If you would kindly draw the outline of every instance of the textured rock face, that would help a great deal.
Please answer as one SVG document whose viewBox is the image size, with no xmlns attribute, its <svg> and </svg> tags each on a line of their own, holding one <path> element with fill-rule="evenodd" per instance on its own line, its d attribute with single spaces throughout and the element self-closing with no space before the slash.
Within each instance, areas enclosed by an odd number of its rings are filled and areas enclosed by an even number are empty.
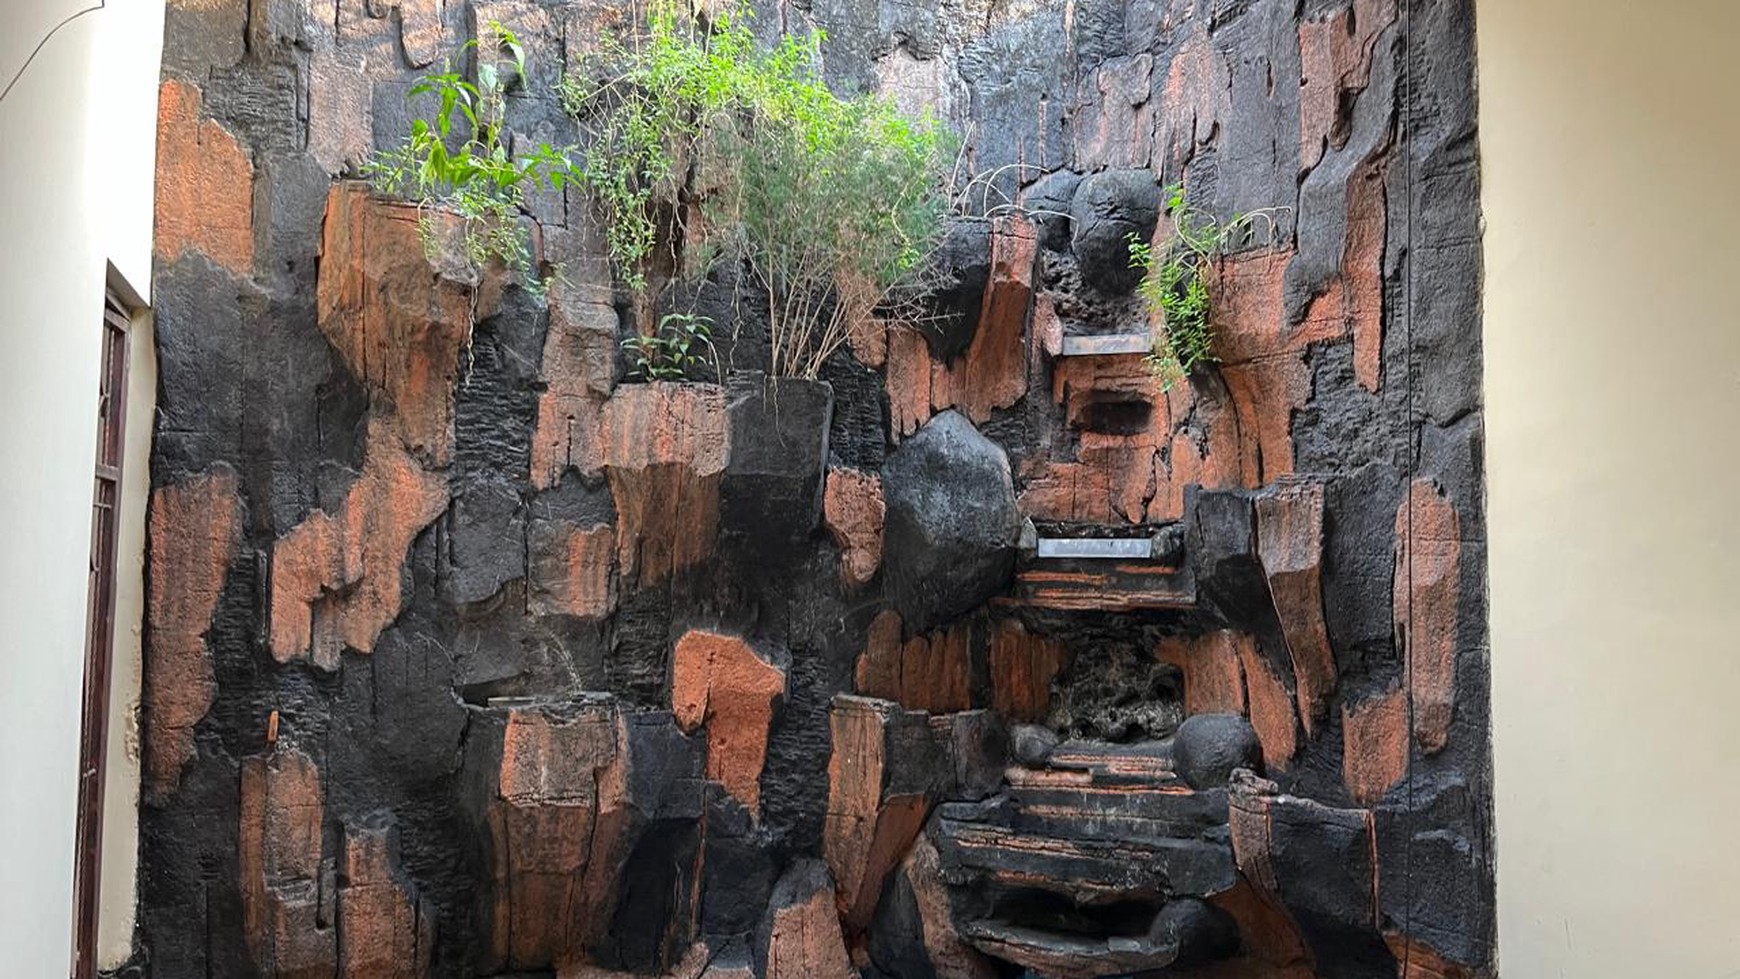
<svg viewBox="0 0 1740 979">
<path fill-rule="evenodd" d="M 882 474 L 887 506 L 885 570 L 897 603 L 912 624 L 921 628 L 961 615 L 1004 590 L 1012 573 L 1019 526 L 1008 462 L 1004 450 L 980 434 L 962 414 L 950 411 L 937 416 L 889 457 Z"/>
<path fill-rule="evenodd" d="M 162 88 L 155 281 L 161 392 L 153 453 L 144 705 L 139 968 L 153 979 L 228 977 L 667 979 L 992 979 L 1002 976 L 1490 977 L 1493 939 L 1479 373 L 1479 254 L 1470 0 L 753 2 L 762 32 L 822 30 L 825 80 L 934 112 L 961 134 L 966 187 L 917 323 L 863 316 L 815 383 L 767 378 L 765 304 L 731 267 L 664 295 L 640 295 L 613 276 L 597 214 L 581 192 L 530 195 L 525 216 L 539 261 L 561 270 L 544 296 L 455 260 L 459 220 L 381 198 L 347 176 L 411 128 L 414 81 L 498 21 L 524 44 L 528 70 L 506 105 L 511 145 L 574 140 L 554 85 L 634 5 L 601 0 L 170 0 Z M 1163 240 L 1162 188 L 1176 183 L 1205 212 L 1270 217 L 1210 273 L 1217 365 L 1164 392 L 1136 353 L 1156 327 L 1128 266 L 1128 239 Z M 725 368 L 705 383 L 638 383 L 625 376 L 620 344 L 655 309 L 711 315 Z"/>
</svg>

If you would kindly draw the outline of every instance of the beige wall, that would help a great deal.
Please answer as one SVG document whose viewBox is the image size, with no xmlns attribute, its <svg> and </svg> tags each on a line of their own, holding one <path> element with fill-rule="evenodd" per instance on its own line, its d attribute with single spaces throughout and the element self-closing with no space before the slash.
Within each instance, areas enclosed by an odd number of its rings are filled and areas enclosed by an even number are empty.
<svg viewBox="0 0 1740 979">
<path fill-rule="evenodd" d="M 54 978 L 67 975 L 70 961 L 76 789 L 101 310 L 110 264 L 142 298 L 148 288 L 155 100 L 162 24 L 162 0 L 107 0 L 107 9 L 79 18 L 47 42 L 0 108 L 0 356 L 0 397 L 7 423 L 0 426 L 0 665 L 0 835 L 7 847 L 0 874 L 0 970 L 9 976 Z M 11 78 L 36 42 L 64 15 L 87 4 L 59 0 L 7 0 L 0 8 L 0 85 Z"/>
<path fill-rule="evenodd" d="M 141 742 L 138 721 L 143 675 L 142 639 L 145 605 L 144 583 L 147 509 L 151 480 L 149 468 L 157 379 L 153 316 L 145 310 L 134 317 L 129 343 L 130 372 L 117 546 L 117 585 L 105 783 L 98 947 L 98 966 L 107 969 L 121 966 L 131 954 L 136 907 L 138 855 L 138 809 L 141 792 Z"/>
<path fill-rule="evenodd" d="M 1485 322 L 1501 971 L 1511 979 L 1718 979 L 1740 975 L 1740 353 L 1740 67 L 1740 4 L 1730 0 L 1482 0 L 1478 8 L 1488 274 Z"/>
</svg>

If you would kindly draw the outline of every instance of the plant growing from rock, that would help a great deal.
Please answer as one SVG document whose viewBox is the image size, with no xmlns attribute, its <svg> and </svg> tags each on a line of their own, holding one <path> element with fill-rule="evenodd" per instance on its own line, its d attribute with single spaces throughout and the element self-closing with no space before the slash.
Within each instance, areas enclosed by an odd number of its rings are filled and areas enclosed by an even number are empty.
<svg viewBox="0 0 1740 979">
<path fill-rule="evenodd" d="M 1171 236 L 1157 246 L 1132 233 L 1128 238 L 1131 267 L 1145 271 L 1138 291 L 1148 308 L 1162 320 L 1146 362 L 1167 392 L 1195 372 L 1217 362 L 1211 323 L 1212 301 L 1208 282 L 1215 263 L 1230 250 L 1248 247 L 1273 236 L 1279 211 L 1271 209 L 1238 214 L 1226 222 L 1188 203 L 1182 185 L 1167 187 L 1165 210 L 1171 221 Z"/>
<path fill-rule="evenodd" d="M 513 78 L 525 76 L 525 51 L 514 34 L 498 23 L 491 23 L 478 39 L 467 41 L 459 50 L 477 52 L 477 79 L 474 83 L 446 62 L 441 71 L 424 76 L 410 89 L 410 97 L 431 96 L 438 107 L 431 116 L 413 120 L 411 133 L 399 146 L 377 153 L 363 169 L 378 191 L 415 200 L 422 209 L 436 208 L 456 214 L 462 221 L 462 252 L 476 279 L 491 261 L 499 261 L 530 289 L 540 293 L 544 282 L 532 270 L 529 234 L 521 218 L 527 187 L 563 188 L 571 170 L 565 153 L 547 144 L 520 155 L 511 154 L 503 138 L 506 88 Z M 425 247 L 433 260 L 442 247 L 427 213 L 422 223 Z"/>
<path fill-rule="evenodd" d="M 669 313 L 660 320 L 657 330 L 651 335 L 635 335 L 620 341 L 630 360 L 630 378 L 649 381 L 690 381 L 715 352 L 711 340 L 712 319 L 708 317 L 691 313 Z"/>
<path fill-rule="evenodd" d="M 750 280 L 768 298 L 772 374 L 811 378 L 847 340 L 849 329 L 919 275 L 938 238 L 949 201 L 943 191 L 944 136 L 934 121 L 906 119 L 889 101 L 871 96 L 843 98 L 829 90 L 815 69 L 818 34 L 761 47 L 742 13 L 726 10 L 703 27 L 673 0 L 653 0 L 644 36 L 603 41 L 598 54 L 564 81 L 564 102 L 582 127 L 583 143 L 571 178 L 593 193 L 619 275 L 633 287 L 646 289 L 648 267 L 657 263 L 672 273 L 700 274 L 721 255 L 741 262 Z"/>
</svg>

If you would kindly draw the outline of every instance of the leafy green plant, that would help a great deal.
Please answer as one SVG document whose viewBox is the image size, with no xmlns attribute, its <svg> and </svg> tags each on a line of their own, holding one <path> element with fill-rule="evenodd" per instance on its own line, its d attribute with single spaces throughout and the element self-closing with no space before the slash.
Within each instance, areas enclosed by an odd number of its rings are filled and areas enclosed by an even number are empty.
<svg viewBox="0 0 1740 979">
<path fill-rule="evenodd" d="M 715 351 L 711 339 L 712 320 L 708 317 L 691 313 L 670 313 L 663 317 L 652 335 L 628 337 L 620 342 L 630 357 L 630 379 L 654 381 L 679 381 L 692 379 Z"/>
<path fill-rule="evenodd" d="M 770 309 L 774 373 L 815 378 L 830 355 L 846 342 L 852 326 L 899 296 L 923 291 L 910 288 L 923 273 L 940 237 L 949 202 L 942 188 L 946 157 L 943 134 L 932 119 L 907 119 L 892 103 L 875 97 L 839 98 L 788 47 L 761 99 L 755 124 L 740 136 L 738 181 L 716 200 L 714 223 L 732 231 L 754 282 L 766 293 Z"/>
<path fill-rule="evenodd" d="M 475 51 L 478 59 L 475 83 L 446 62 L 441 70 L 422 77 L 411 88 L 410 97 L 431 96 L 438 107 L 431 117 L 414 119 L 410 135 L 399 146 L 377 153 L 363 169 L 379 191 L 416 200 L 422 208 L 450 211 L 461 220 L 464 256 L 476 274 L 492 260 L 499 260 L 534 291 L 542 290 L 542 280 L 532 272 L 529 235 L 520 218 L 529 186 L 561 189 L 571 173 L 566 153 L 547 144 L 516 156 L 504 141 L 505 96 L 510 77 L 525 77 L 525 51 L 516 36 L 498 23 L 491 23 L 479 38 L 465 42 L 460 52 Z M 422 225 L 425 248 L 433 255 L 440 248 L 432 215 L 425 213 Z"/>
<path fill-rule="evenodd" d="M 726 12 L 713 32 L 704 30 L 675 3 L 657 0 L 647 8 L 646 35 L 600 37 L 594 51 L 577 53 L 560 86 L 563 103 L 583 134 L 572 176 L 589 191 L 605 227 L 609 249 L 619 276 L 632 287 L 645 289 L 647 266 L 661 242 L 674 249 L 682 245 L 681 218 L 675 211 L 693 186 L 705 180 L 707 137 L 721 127 L 731 125 L 752 82 L 746 67 L 755 50 L 752 38 Z"/>
<path fill-rule="evenodd" d="M 1277 209 L 1242 213 L 1225 222 L 1189 204 L 1181 184 L 1166 188 L 1166 212 L 1171 220 L 1171 237 L 1157 247 L 1133 232 L 1127 237 L 1131 267 L 1146 272 L 1137 290 L 1149 309 L 1162 319 L 1146 361 L 1167 392 L 1201 368 L 1217 362 L 1211 323 L 1212 302 L 1208 282 L 1215 262 L 1232 249 L 1248 247 L 1275 233 Z"/>
<path fill-rule="evenodd" d="M 849 329 L 921 272 L 935 245 L 949 201 L 943 191 L 944 135 L 934 121 L 907 119 L 887 100 L 869 96 L 841 98 L 828 89 L 815 68 L 821 35 L 786 38 L 769 49 L 758 44 L 744 13 L 727 9 L 702 26 L 676 0 L 652 0 L 644 34 L 601 42 L 600 51 L 563 82 L 564 103 L 580 124 L 583 140 L 572 178 L 590 191 L 602 217 L 617 273 L 634 287 L 645 288 L 649 264 L 696 275 L 720 255 L 738 259 L 769 303 L 773 374 L 814 378 L 830 355 L 846 342 Z"/>
</svg>

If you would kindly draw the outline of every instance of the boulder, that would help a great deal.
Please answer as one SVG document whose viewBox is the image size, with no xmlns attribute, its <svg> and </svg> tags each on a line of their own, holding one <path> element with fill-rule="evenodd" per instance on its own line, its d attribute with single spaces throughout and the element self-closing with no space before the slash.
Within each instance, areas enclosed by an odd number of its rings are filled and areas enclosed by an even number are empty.
<svg viewBox="0 0 1740 979">
<path fill-rule="evenodd" d="M 1044 767 L 1061 740 L 1059 735 L 1048 728 L 1031 724 L 1021 724 L 1010 728 L 1010 749 L 1013 760 L 1024 766 L 1034 768 Z"/>
<path fill-rule="evenodd" d="M 980 434 L 962 414 L 950 410 L 937 416 L 889 457 L 882 472 L 886 499 L 885 570 L 889 591 L 909 628 L 919 632 L 964 613 L 1006 590 L 1013 575 L 1020 525 L 1008 460 L 1003 450 Z"/>
<path fill-rule="evenodd" d="M 1199 790 L 1222 787 L 1228 783 L 1233 771 L 1240 768 L 1261 770 L 1262 750 L 1256 732 L 1249 721 L 1237 714 L 1203 714 L 1187 718 L 1179 727 L 1173 742 L 1175 770 L 1190 786 Z"/>
<path fill-rule="evenodd" d="M 1146 242 L 1154 234 L 1159 218 L 1161 195 L 1152 172 L 1147 170 L 1112 170 L 1091 175 L 1080 181 L 1071 204 L 1071 247 L 1085 282 L 1105 293 L 1120 294 L 1132 290 L 1142 279 L 1142 270 L 1130 268 L 1129 236 L 1134 234 Z"/>
</svg>

